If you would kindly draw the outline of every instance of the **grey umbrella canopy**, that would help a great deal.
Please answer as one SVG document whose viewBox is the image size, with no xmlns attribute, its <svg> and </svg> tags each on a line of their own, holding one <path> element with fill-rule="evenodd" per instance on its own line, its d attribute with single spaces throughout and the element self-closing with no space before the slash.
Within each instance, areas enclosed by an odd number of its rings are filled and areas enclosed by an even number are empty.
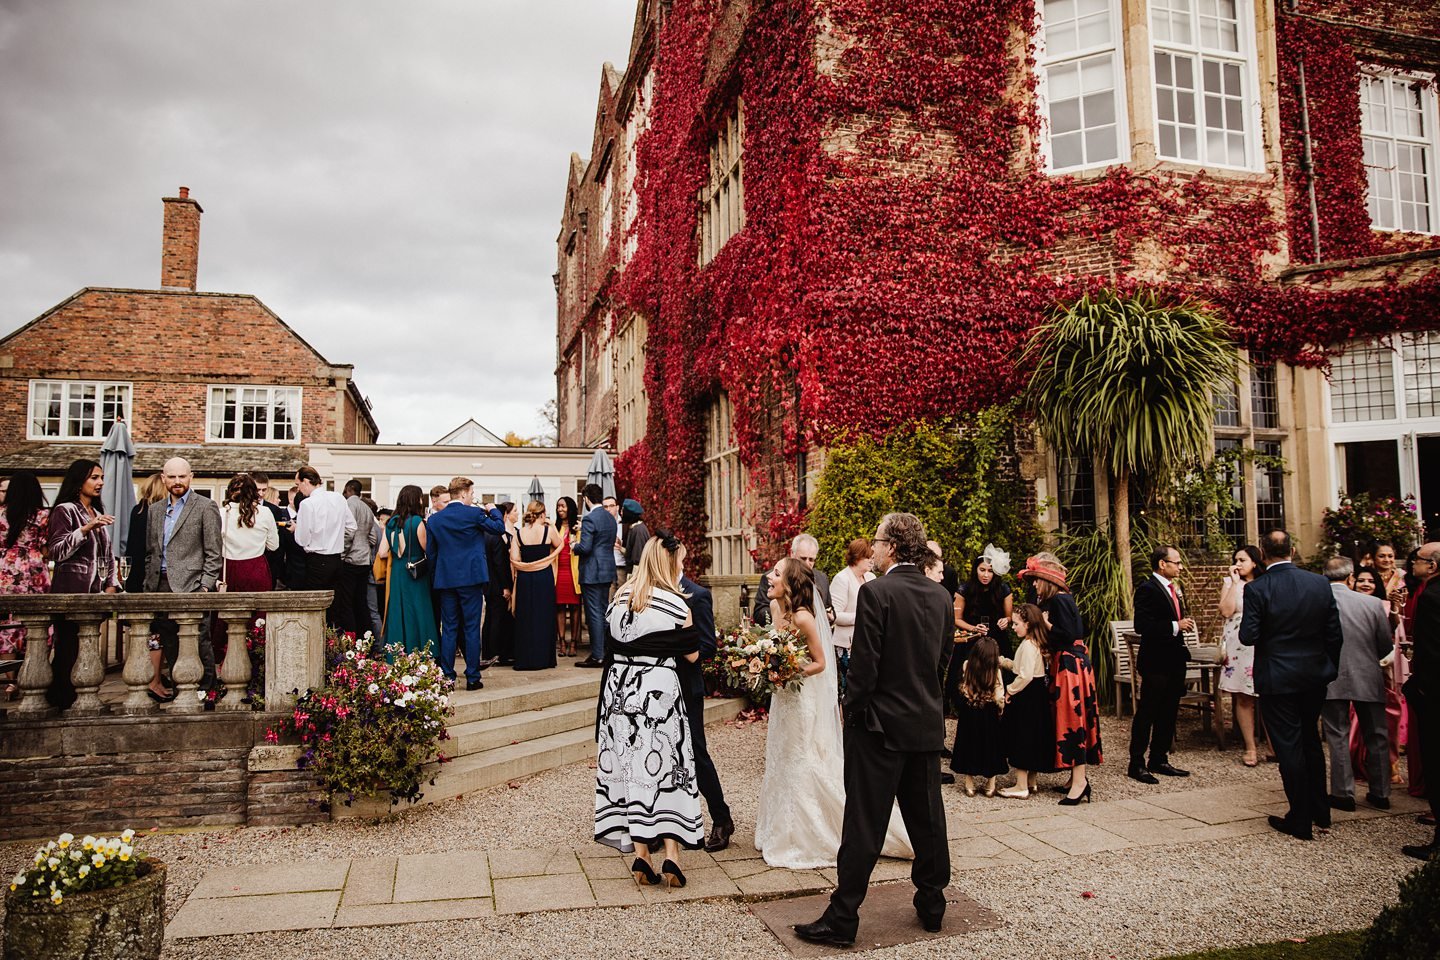
<svg viewBox="0 0 1440 960">
<path fill-rule="evenodd" d="M 544 488 L 537 476 L 532 478 L 532 480 L 527 491 L 527 499 L 533 501 L 539 501 L 543 506 L 546 498 Z"/>
<path fill-rule="evenodd" d="M 604 497 L 615 497 L 614 466 L 607 452 L 603 449 L 596 449 L 593 455 L 588 469 L 586 481 L 600 486 Z"/>
<path fill-rule="evenodd" d="M 126 553 L 131 513 L 136 503 L 133 485 L 133 462 L 135 453 L 128 428 L 123 420 L 117 418 L 101 447 L 99 459 L 105 480 L 101 496 L 104 512 L 115 518 L 111 531 L 112 553 L 118 558 Z"/>
</svg>

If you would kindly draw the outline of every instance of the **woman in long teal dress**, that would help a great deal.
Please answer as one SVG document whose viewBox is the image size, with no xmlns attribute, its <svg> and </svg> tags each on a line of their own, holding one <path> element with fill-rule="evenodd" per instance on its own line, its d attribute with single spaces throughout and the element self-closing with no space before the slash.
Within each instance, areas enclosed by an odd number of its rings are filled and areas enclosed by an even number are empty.
<svg viewBox="0 0 1440 960">
<path fill-rule="evenodd" d="M 385 536 L 380 548 L 381 554 L 391 556 L 384 617 L 383 638 L 384 645 L 401 644 L 406 653 L 424 652 L 432 655 L 436 645 L 435 620 L 431 596 L 431 572 L 426 553 L 426 530 L 423 517 L 424 501 L 420 486 L 408 485 L 400 490 L 395 512 L 385 525 Z M 418 562 L 422 568 L 418 576 L 412 576 L 410 567 Z"/>
</svg>

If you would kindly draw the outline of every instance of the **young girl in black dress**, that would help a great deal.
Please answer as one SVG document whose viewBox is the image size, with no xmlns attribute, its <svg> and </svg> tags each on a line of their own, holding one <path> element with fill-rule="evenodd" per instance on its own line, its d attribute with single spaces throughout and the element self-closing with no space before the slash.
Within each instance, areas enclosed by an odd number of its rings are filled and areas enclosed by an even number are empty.
<svg viewBox="0 0 1440 960">
<path fill-rule="evenodd" d="M 1055 722 L 1048 689 L 1048 630 L 1040 609 L 1031 603 L 1016 607 L 1012 627 L 1021 640 L 1013 661 L 1000 657 L 1000 665 L 1013 671 L 1015 678 L 1007 688 L 1008 699 L 1002 726 L 1007 757 L 1017 770 L 1015 786 L 998 792 L 1001 797 L 1024 799 L 1036 790 L 1037 772 L 1048 772 L 1053 769 L 1055 758 Z"/>
<path fill-rule="evenodd" d="M 964 775 L 963 785 L 966 796 L 975 796 L 974 776 L 985 777 L 984 792 L 987 797 L 995 795 L 998 777 L 1007 772 L 1008 768 L 1001 731 L 1001 718 L 1005 695 L 999 664 L 998 644 L 991 638 L 985 635 L 973 643 L 964 666 L 964 674 L 955 704 L 958 718 L 951 763 L 952 770 Z"/>
</svg>

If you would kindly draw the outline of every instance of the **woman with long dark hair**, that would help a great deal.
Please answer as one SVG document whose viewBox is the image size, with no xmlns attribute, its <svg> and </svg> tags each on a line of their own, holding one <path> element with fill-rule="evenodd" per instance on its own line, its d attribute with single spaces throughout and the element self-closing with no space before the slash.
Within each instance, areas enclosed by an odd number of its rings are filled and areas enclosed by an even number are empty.
<svg viewBox="0 0 1440 960">
<path fill-rule="evenodd" d="M 66 471 L 49 518 L 48 552 L 55 565 L 50 588 L 50 593 L 85 593 L 114 592 L 118 585 L 109 532 L 115 518 L 99 511 L 100 498 L 105 482 L 101 465 L 93 460 L 81 459 L 73 462 Z M 76 699 L 71 673 L 78 655 L 78 625 L 61 619 L 53 627 L 52 681 L 46 696 L 52 706 L 60 710 L 67 709 Z"/>
<path fill-rule="evenodd" d="M 1260 551 L 1256 546 L 1247 544 L 1236 549 L 1232 556 L 1232 565 L 1223 583 L 1219 599 L 1219 612 L 1225 620 L 1223 629 L 1224 659 L 1218 690 L 1232 694 L 1232 708 L 1246 746 L 1242 763 L 1253 768 L 1258 762 L 1256 723 L 1257 697 L 1253 677 L 1255 647 L 1240 644 L 1239 632 L 1243 611 L 1244 587 L 1263 574 L 1265 569 Z"/>
<path fill-rule="evenodd" d="M 554 521 L 560 542 L 560 552 L 554 566 L 554 587 L 556 614 L 556 651 L 558 656 L 575 657 L 581 622 L 578 571 L 578 555 L 572 550 L 579 537 L 580 515 L 575 501 L 567 496 L 561 496 L 556 504 Z M 529 510 L 525 513 L 529 521 Z"/>
<path fill-rule="evenodd" d="M 946 674 L 945 696 L 947 707 L 958 711 L 964 663 L 976 637 L 985 635 L 996 642 L 999 657 L 1008 658 L 1013 654 L 1008 628 L 1013 617 L 1014 603 L 1013 592 L 1002 576 L 1009 568 L 1009 556 L 988 546 L 987 553 L 972 561 L 968 579 L 957 587 L 953 603 L 958 639 L 952 644 Z M 1004 569 L 996 571 L 995 564 L 1002 560 Z"/>
<path fill-rule="evenodd" d="M 49 592 L 50 578 L 47 559 L 48 517 L 43 491 L 34 473 L 28 470 L 18 470 L 8 478 L 9 488 L 0 515 L 0 542 L 5 550 L 0 557 L 0 594 L 32 594 Z M 24 627 L 0 627 L 0 660 L 20 659 L 24 652 Z M 6 674 L 5 699 L 12 699 L 20 693 L 14 683 L 14 670 Z"/>
<path fill-rule="evenodd" d="M 431 579 L 430 562 L 426 554 L 427 536 L 424 518 L 425 495 L 417 484 L 403 486 L 397 498 L 395 511 L 385 524 L 383 537 L 378 548 L 378 555 L 391 557 L 386 594 L 386 607 L 382 632 L 385 645 L 400 644 L 407 653 L 422 651 L 433 654 L 437 636 L 435 617 L 430 588 Z"/>
</svg>

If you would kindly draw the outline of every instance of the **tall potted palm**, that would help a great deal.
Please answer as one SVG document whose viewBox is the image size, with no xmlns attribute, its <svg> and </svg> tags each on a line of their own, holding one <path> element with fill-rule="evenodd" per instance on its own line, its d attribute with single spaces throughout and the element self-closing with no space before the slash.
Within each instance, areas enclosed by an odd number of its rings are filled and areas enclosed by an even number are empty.
<svg viewBox="0 0 1440 960">
<path fill-rule="evenodd" d="M 1216 390 L 1235 383 L 1239 357 L 1223 323 L 1195 300 L 1168 301 L 1152 290 L 1129 294 L 1103 291 L 1060 306 L 1049 320 L 1036 328 L 1027 344 L 1021 361 L 1034 367 L 1024 395 L 1042 437 L 1062 455 L 1088 453 L 1107 466 L 1112 478 L 1110 513 L 1129 611 L 1133 591 L 1129 507 L 1131 478 L 1137 473 L 1156 473 L 1206 456 Z"/>
</svg>

